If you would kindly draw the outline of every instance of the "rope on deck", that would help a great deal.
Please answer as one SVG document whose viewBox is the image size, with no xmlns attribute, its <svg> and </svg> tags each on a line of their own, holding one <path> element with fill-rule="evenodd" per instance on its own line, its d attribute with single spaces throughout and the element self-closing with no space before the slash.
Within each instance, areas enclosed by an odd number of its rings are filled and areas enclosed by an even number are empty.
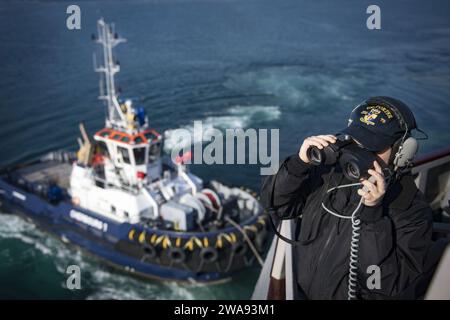
<svg viewBox="0 0 450 320">
<path fill-rule="evenodd" d="M 254 246 L 252 242 L 246 233 L 245 230 L 242 229 L 241 226 L 234 221 L 228 216 L 226 216 L 225 219 L 228 222 L 234 226 L 234 227 L 240 231 L 244 238 L 247 242 L 250 248 L 257 259 L 261 267 L 262 267 L 264 263 L 263 260 Z"/>
</svg>

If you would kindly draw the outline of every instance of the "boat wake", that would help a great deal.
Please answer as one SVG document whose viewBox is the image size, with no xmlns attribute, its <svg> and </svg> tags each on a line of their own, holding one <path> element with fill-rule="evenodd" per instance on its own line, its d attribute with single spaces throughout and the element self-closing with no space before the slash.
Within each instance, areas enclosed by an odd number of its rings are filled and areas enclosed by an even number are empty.
<svg viewBox="0 0 450 320">
<path fill-rule="evenodd" d="M 259 123 L 270 122 L 279 119 L 281 115 L 281 111 L 279 106 L 265 106 L 259 105 L 247 106 L 240 105 L 229 108 L 225 114 L 207 116 L 202 120 L 203 129 L 204 133 L 202 138 L 192 141 L 191 139 L 200 135 L 194 135 L 194 125 L 190 124 L 180 127 L 189 131 L 191 137 L 187 137 L 177 132 L 177 129 L 173 129 L 165 131 L 164 150 L 169 153 L 175 146 L 180 147 L 186 147 L 193 143 L 193 144 L 200 143 L 211 140 L 212 136 L 208 134 L 207 130 L 215 128 L 221 130 L 234 128 L 235 129 L 245 129 L 251 126 L 257 127 Z"/>
<path fill-rule="evenodd" d="M 350 71 L 346 74 L 333 74 L 332 70 L 325 71 L 321 68 L 309 67 L 297 65 L 286 65 L 284 66 L 271 66 L 259 68 L 231 75 L 224 84 L 225 87 L 235 92 L 250 93 L 257 96 L 265 96 L 274 98 L 285 107 L 297 109 L 298 108 L 311 111 L 316 105 L 318 101 L 350 101 L 357 96 L 358 89 L 364 85 L 364 82 L 357 74 Z"/>
<path fill-rule="evenodd" d="M 66 278 L 66 270 L 69 265 L 76 265 L 80 267 L 82 278 L 81 282 L 82 288 L 86 293 L 83 298 L 92 300 L 101 299 L 133 300 L 152 299 L 196 299 L 195 295 L 191 293 L 188 286 L 172 282 L 154 282 L 137 279 L 114 271 L 83 255 L 80 251 L 66 247 L 63 243 L 39 230 L 36 226 L 15 215 L 0 213 L 0 242 L 4 239 L 16 239 L 29 246 L 29 250 L 41 253 L 47 259 L 51 260 L 60 276 Z M 2 251 L 1 256 L 7 255 L 7 259 L 2 259 L 2 268 L 13 268 L 21 258 L 23 252 L 10 247 L 6 253 Z M 65 289 L 65 280 L 59 285 Z M 3 264 L 10 262 L 10 267 Z M 55 271 L 49 268 L 49 272 Z M 29 297 L 38 299 L 41 297 Z"/>
</svg>

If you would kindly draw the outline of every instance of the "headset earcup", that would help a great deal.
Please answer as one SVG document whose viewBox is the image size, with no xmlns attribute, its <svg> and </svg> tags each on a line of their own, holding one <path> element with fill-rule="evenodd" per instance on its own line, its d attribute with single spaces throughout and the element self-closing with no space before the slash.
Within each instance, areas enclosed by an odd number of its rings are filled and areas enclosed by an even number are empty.
<svg viewBox="0 0 450 320">
<path fill-rule="evenodd" d="M 416 139 L 412 137 L 408 137 L 403 143 L 400 147 L 395 157 L 393 162 L 395 167 L 399 167 L 399 168 L 407 166 L 414 158 L 418 150 L 418 143 Z"/>
</svg>

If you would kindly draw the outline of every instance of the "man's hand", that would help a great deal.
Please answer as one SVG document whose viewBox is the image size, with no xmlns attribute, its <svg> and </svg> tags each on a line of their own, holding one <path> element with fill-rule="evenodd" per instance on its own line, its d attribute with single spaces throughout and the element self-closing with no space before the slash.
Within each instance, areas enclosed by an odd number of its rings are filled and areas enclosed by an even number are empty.
<svg viewBox="0 0 450 320">
<path fill-rule="evenodd" d="M 381 202 L 386 191 L 386 184 L 383 172 L 380 165 L 375 160 L 374 163 L 375 170 L 369 169 L 368 172 L 371 176 L 375 178 L 375 182 L 373 183 L 364 178 L 361 182 L 369 191 L 364 191 L 361 187 L 357 192 L 363 199 L 364 205 L 369 206 L 374 206 Z"/>
<path fill-rule="evenodd" d="M 319 148 L 320 149 L 322 149 L 327 146 L 331 143 L 332 144 L 336 142 L 336 137 L 332 135 L 321 135 L 317 136 L 312 136 L 305 139 L 300 149 L 298 154 L 300 158 L 303 162 L 308 163 L 310 162 L 307 156 L 307 151 L 311 146 L 315 146 Z"/>
</svg>

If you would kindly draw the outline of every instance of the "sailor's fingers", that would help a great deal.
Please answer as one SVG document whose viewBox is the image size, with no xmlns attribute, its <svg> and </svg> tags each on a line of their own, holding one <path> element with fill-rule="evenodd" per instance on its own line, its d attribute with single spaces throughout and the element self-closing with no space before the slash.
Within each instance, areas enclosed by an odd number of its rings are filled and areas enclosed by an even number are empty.
<svg viewBox="0 0 450 320">
<path fill-rule="evenodd" d="M 380 173 L 371 169 L 369 169 L 368 172 L 371 176 L 375 178 L 376 186 L 379 193 L 384 194 L 386 190 L 386 185 L 385 178 L 382 172 Z"/>
<path fill-rule="evenodd" d="M 336 138 L 335 136 L 331 135 L 320 135 L 316 137 L 324 140 L 325 140 L 330 143 L 335 143 L 337 139 Z"/>
<path fill-rule="evenodd" d="M 308 149 L 312 146 L 314 146 L 318 148 L 318 149 L 322 149 L 328 145 L 329 143 L 328 141 L 315 136 L 311 136 L 311 137 L 306 138 L 303 142 L 301 147 L 299 151 L 299 155 L 300 159 L 306 163 L 310 162 L 307 155 Z"/>
<path fill-rule="evenodd" d="M 386 185 L 383 173 L 381 173 L 371 169 L 369 169 L 368 172 L 375 180 L 374 182 L 365 179 L 361 181 L 364 188 L 358 190 L 357 192 L 363 199 L 364 204 L 367 206 L 373 206 L 377 204 L 382 200 L 384 195 L 386 191 Z M 378 168 L 381 169 L 381 167 Z"/>
<path fill-rule="evenodd" d="M 299 152 L 299 155 L 300 159 L 306 163 L 310 162 L 307 155 L 307 152 L 310 147 L 313 146 L 317 147 L 318 149 L 322 149 L 326 147 L 331 143 L 335 143 L 337 138 L 331 135 L 321 135 L 319 136 L 313 136 L 309 137 L 304 140 Z"/>
<path fill-rule="evenodd" d="M 327 140 L 322 138 L 318 136 L 313 136 L 306 139 L 308 140 L 319 144 L 321 147 L 320 149 L 329 145 L 330 144 Z"/>
<path fill-rule="evenodd" d="M 383 198 L 383 196 L 381 195 L 375 195 L 370 192 L 365 191 L 362 189 L 358 189 L 357 192 L 361 197 L 365 206 L 375 206 L 381 202 Z"/>
<path fill-rule="evenodd" d="M 312 146 L 314 146 L 320 149 L 323 149 L 324 146 L 323 145 L 321 142 L 315 139 L 311 138 L 306 138 L 308 139 L 305 139 L 303 146 L 307 148 L 306 149 Z"/>
<path fill-rule="evenodd" d="M 367 180 L 363 180 L 361 183 L 366 187 L 368 193 L 369 192 L 375 196 L 378 194 L 378 190 L 375 184 Z M 363 191 L 365 191 L 364 189 Z"/>
<path fill-rule="evenodd" d="M 381 167 L 377 161 L 375 159 L 374 164 L 375 171 L 381 174 L 383 174 L 383 171 Z"/>
<path fill-rule="evenodd" d="M 357 191 L 358 195 L 360 195 L 365 201 L 363 202 L 370 201 L 372 200 L 372 197 L 369 192 L 367 192 L 362 189 L 358 189 Z"/>
<path fill-rule="evenodd" d="M 359 189 L 358 188 L 357 193 L 362 197 L 364 205 L 369 206 L 373 206 L 377 204 L 381 201 L 382 197 L 377 196 L 373 194 L 371 193 L 373 192 L 364 191 L 363 189 Z"/>
</svg>

